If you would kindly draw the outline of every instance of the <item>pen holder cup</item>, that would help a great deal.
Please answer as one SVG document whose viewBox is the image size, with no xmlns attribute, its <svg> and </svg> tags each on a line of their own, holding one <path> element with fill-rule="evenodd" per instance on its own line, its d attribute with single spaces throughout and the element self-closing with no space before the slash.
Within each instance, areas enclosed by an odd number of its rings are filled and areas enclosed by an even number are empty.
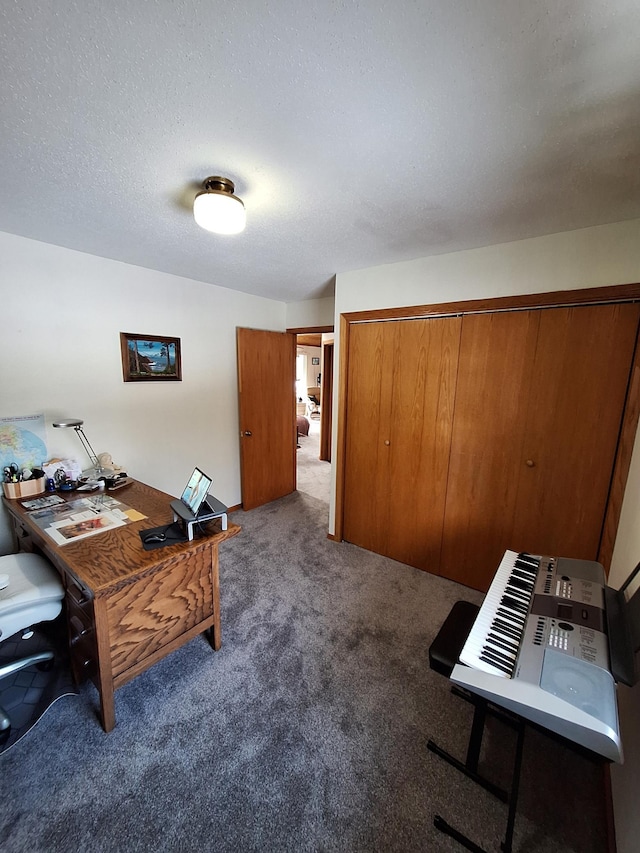
<svg viewBox="0 0 640 853">
<path fill-rule="evenodd" d="M 20 499 L 39 495 L 45 493 L 46 479 L 45 475 L 40 477 L 13 483 L 3 483 L 3 490 L 5 498 L 14 499 Z"/>
</svg>

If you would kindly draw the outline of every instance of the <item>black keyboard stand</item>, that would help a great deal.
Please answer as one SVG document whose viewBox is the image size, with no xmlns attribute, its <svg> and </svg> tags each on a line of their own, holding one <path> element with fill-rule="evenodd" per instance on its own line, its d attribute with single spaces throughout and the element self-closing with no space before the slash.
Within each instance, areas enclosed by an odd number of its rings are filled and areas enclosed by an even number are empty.
<svg viewBox="0 0 640 853">
<path fill-rule="evenodd" d="M 430 739 L 427 744 L 428 749 L 450 764 L 463 774 L 488 791 L 502 802 L 507 803 L 509 799 L 508 793 L 478 773 L 478 766 L 486 717 L 488 713 L 511 724 L 511 720 L 497 708 L 490 707 L 488 701 L 482 698 L 457 687 L 452 687 L 451 693 L 474 705 L 474 714 L 465 763 L 461 762 Z"/>
<path fill-rule="evenodd" d="M 483 698 L 454 686 L 451 693 L 474 705 L 474 714 L 465 763 L 461 762 L 429 739 L 427 748 L 446 761 L 459 771 L 509 806 L 505 838 L 501 845 L 502 853 L 512 853 L 512 847 L 524 744 L 524 736 L 526 724 L 523 718 L 506 712 L 492 704 Z M 508 793 L 477 772 L 485 723 L 488 714 L 517 731 L 517 741 L 510 792 Z M 446 822 L 440 815 L 436 814 L 434 818 L 434 826 L 473 853 L 487 853 L 483 849 L 465 835 Z"/>
</svg>

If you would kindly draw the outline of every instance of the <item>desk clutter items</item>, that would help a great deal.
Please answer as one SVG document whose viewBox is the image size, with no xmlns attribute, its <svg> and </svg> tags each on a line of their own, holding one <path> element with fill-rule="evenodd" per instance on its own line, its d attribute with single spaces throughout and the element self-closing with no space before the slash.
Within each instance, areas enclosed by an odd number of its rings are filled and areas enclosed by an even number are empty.
<svg viewBox="0 0 640 853">
<path fill-rule="evenodd" d="M 56 505 L 33 509 L 29 513 L 30 519 L 58 545 L 62 546 L 104 532 L 118 528 L 142 519 L 146 516 L 102 492 L 92 497 L 83 497 L 72 500 L 68 500 Z"/>
<path fill-rule="evenodd" d="M 42 465 L 47 480 L 53 480 L 56 490 L 71 491 L 82 476 L 82 469 L 80 464 L 77 460 L 68 458 L 64 459 L 54 457 L 47 461 Z"/>
<path fill-rule="evenodd" d="M 45 491 L 46 480 L 42 470 L 42 463 L 47 457 L 45 422 L 43 414 L 15 417 L 0 417 L 0 469 L 3 473 L 3 493 L 6 498 L 13 499 L 41 494 Z"/>
<path fill-rule="evenodd" d="M 120 489 L 133 483 L 132 479 L 128 477 L 126 473 L 122 472 L 116 476 L 110 477 L 100 477 L 99 480 L 103 481 L 108 491 L 114 491 Z"/>
<path fill-rule="evenodd" d="M 58 495 L 54 494 L 48 494 L 42 497 L 38 497 L 28 500 L 20 501 L 23 507 L 28 510 L 43 509 L 52 506 L 65 503 L 64 499 Z"/>
<path fill-rule="evenodd" d="M 78 436 L 89 458 L 91 465 L 83 474 L 80 462 L 69 459 L 62 460 L 54 459 L 45 464 L 46 476 L 53 479 L 60 468 L 66 473 L 67 480 L 86 483 L 87 481 L 110 480 L 115 481 L 127 476 L 122 466 L 116 464 L 110 453 L 104 452 L 96 454 L 85 433 L 83 427 L 84 420 L 79 419 L 67 419 L 53 422 L 53 428 L 73 428 Z M 48 468 L 53 467 L 53 472 Z"/>
<path fill-rule="evenodd" d="M 46 489 L 50 492 L 69 492 L 73 491 L 90 492 L 102 489 L 115 490 L 123 487 L 133 482 L 120 465 L 115 468 L 99 468 L 90 472 L 94 476 L 90 477 L 83 473 L 79 462 L 72 459 L 51 459 L 42 466 L 46 477 Z M 103 461 L 112 461 L 110 454 L 101 454 Z"/>
<path fill-rule="evenodd" d="M 98 454 L 97 457 L 101 471 L 106 474 L 109 473 L 115 476 L 125 476 L 127 475 L 122 473 L 124 472 L 124 467 L 115 463 L 112 458 L 111 454 L 105 452 Z"/>
<path fill-rule="evenodd" d="M 17 463 L 11 463 L 3 468 L 3 492 L 5 497 L 11 499 L 18 499 L 42 494 L 45 490 L 46 484 L 46 478 L 43 470 L 38 468 L 19 468 Z"/>
</svg>

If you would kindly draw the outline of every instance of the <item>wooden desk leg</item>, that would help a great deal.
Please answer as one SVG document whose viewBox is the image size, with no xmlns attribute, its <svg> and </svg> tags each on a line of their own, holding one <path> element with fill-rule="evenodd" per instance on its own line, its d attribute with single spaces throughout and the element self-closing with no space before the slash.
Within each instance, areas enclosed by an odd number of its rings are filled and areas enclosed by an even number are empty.
<svg viewBox="0 0 640 853">
<path fill-rule="evenodd" d="M 221 629 L 220 606 L 219 561 L 218 548 L 216 544 L 211 550 L 211 554 L 212 564 L 211 568 L 212 574 L 213 598 L 213 624 L 209 634 L 209 641 L 216 652 L 221 648 Z"/>
<path fill-rule="evenodd" d="M 94 603 L 94 615 L 97 640 L 98 670 L 97 676 L 98 682 L 97 686 L 99 694 L 101 723 L 105 732 L 109 733 L 115 726 L 115 704 L 111 660 L 111 654 L 106 607 L 104 600 L 96 599 Z"/>
</svg>

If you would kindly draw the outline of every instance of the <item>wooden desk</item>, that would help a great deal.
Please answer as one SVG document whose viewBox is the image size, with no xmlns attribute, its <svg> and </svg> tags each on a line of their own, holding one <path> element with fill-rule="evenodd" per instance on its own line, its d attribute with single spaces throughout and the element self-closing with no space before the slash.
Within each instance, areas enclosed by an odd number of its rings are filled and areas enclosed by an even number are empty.
<svg viewBox="0 0 640 853">
<path fill-rule="evenodd" d="M 60 572 L 66 591 L 66 610 L 72 671 L 76 683 L 91 678 L 99 693 L 101 722 L 106 733 L 115 727 L 114 691 L 201 632 L 207 631 L 212 646 L 217 651 L 221 646 L 218 545 L 241 531 L 230 521 L 226 531 L 221 531 L 219 520 L 204 526 L 209 536 L 148 551 L 144 550 L 138 531 L 171 523 L 170 495 L 138 482 L 113 493 L 115 499 L 145 514 L 145 519 L 59 547 L 33 522 L 19 501 L 3 499 L 12 521 L 20 550 L 42 552 Z M 71 492 L 68 501 L 87 495 Z"/>
</svg>

